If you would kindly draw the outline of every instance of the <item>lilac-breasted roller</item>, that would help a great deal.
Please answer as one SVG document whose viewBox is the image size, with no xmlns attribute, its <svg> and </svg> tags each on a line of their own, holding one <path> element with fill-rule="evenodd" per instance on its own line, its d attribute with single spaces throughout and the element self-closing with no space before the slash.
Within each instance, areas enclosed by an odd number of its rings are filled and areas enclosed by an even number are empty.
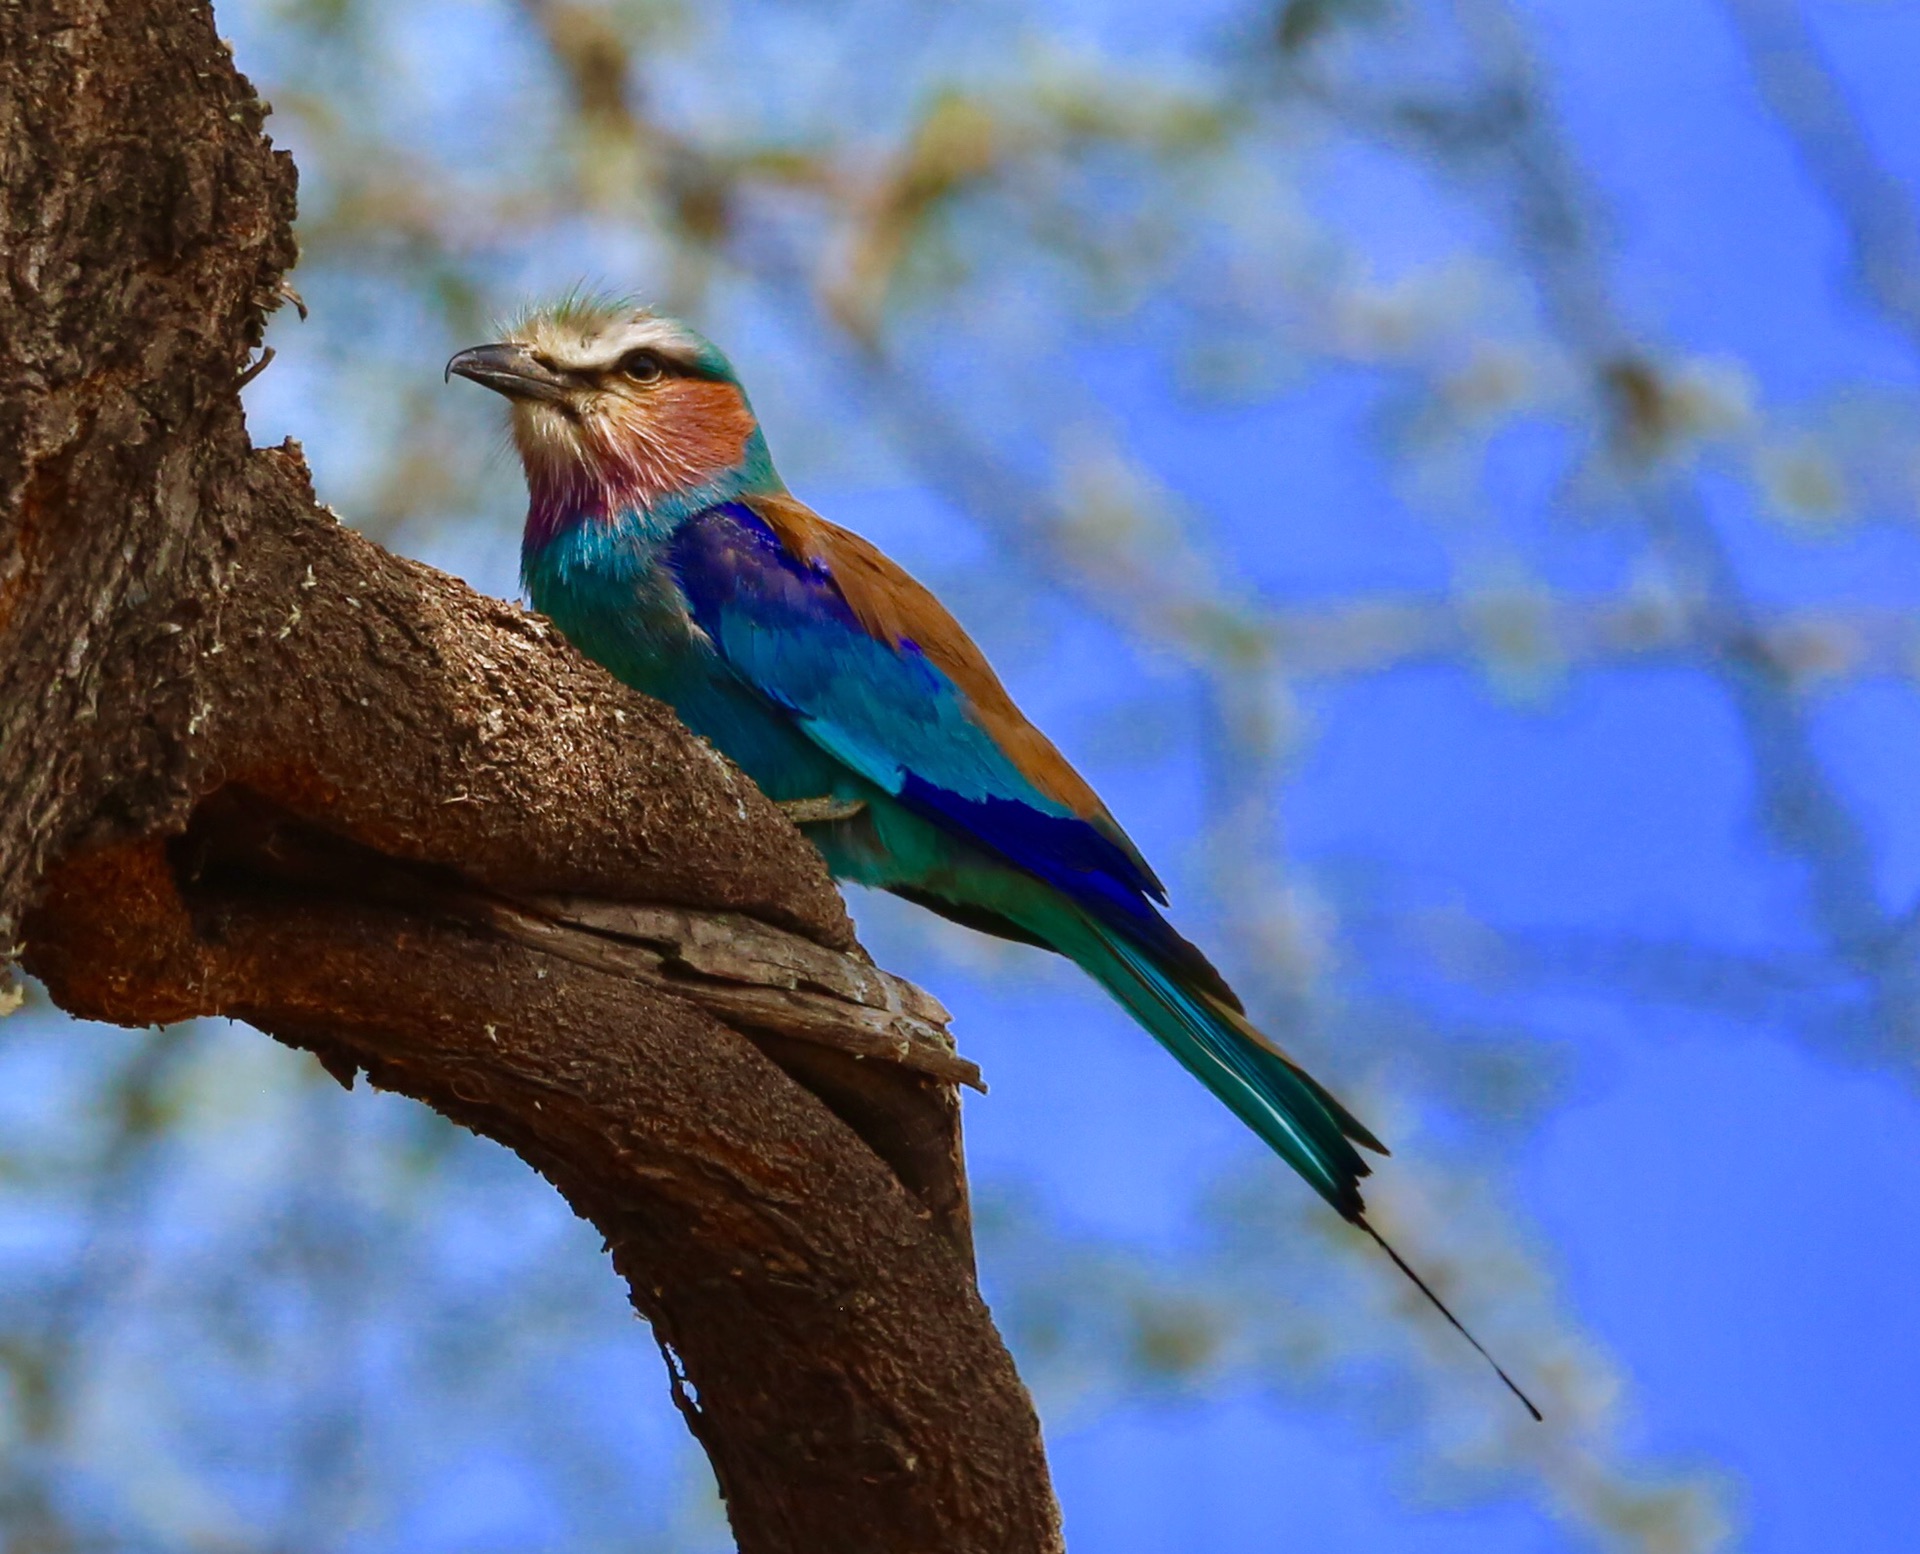
<svg viewBox="0 0 1920 1554">
<path fill-rule="evenodd" d="M 929 591 L 864 539 L 819 517 L 786 491 L 741 384 L 724 354 L 684 324 L 640 309 L 574 302 L 527 316 L 506 341 L 460 352 L 447 368 L 506 396 L 531 497 L 521 561 L 530 599 L 576 646 L 623 681 L 672 705 L 686 724 L 736 763 L 805 830 L 837 877 L 888 890 L 972 928 L 1060 952 L 1086 971 L 1345 1218 L 1371 1233 L 1358 1185 L 1371 1169 L 1360 1150 L 1386 1151 L 1350 1111 L 1249 1021 L 1238 998 L 1206 957 L 1165 921 L 1163 885 L 1093 790 L 1019 710 L 974 642 Z M 1385 1241 L 1387 1254 L 1455 1321 Z"/>
</svg>

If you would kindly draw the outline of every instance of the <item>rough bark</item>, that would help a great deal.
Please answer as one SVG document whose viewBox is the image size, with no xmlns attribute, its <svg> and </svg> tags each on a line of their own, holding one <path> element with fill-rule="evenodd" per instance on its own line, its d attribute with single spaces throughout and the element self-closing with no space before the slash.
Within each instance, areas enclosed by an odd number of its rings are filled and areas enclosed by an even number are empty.
<svg viewBox="0 0 1920 1554">
<path fill-rule="evenodd" d="M 711 1457 L 743 1550 L 1047 1550 L 1060 1544 L 1036 1420 L 972 1281 L 955 1085 L 978 1077 L 954 1052 L 937 1003 L 870 965 L 814 852 L 749 783 L 656 705 L 614 683 L 535 617 L 381 551 L 316 505 L 298 448 L 252 449 L 238 404 L 238 381 L 293 259 L 294 168 L 261 134 L 262 110 L 196 0 L 11 0 L 0 7 L 0 937 L 73 1013 L 135 1025 L 226 1012 L 319 1056 L 346 1083 L 359 1071 L 513 1147 L 597 1225 L 671 1361 L 677 1401 Z"/>
</svg>

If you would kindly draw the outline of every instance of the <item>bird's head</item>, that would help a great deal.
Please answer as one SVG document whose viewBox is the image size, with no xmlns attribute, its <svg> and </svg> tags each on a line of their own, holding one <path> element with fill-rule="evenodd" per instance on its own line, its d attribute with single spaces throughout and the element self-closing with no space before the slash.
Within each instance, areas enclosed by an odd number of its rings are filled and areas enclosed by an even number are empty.
<svg viewBox="0 0 1920 1554">
<path fill-rule="evenodd" d="M 447 375 L 459 374 L 500 393 L 511 402 L 513 435 L 536 506 L 570 506 L 582 512 L 656 509 L 664 502 L 696 498 L 704 502 L 778 486 L 750 405 L 726 356 L 699 334 L 678 321 L 626 305 L 571 302 L 525 314 L 499 342 L 463 350 L 448 362 Z"/>
</svg>

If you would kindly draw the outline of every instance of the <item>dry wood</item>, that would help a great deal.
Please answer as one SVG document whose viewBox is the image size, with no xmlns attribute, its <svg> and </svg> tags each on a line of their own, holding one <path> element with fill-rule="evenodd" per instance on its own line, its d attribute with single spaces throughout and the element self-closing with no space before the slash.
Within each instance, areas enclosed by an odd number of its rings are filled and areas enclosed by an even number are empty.
<svg viewBox="0 0 1920 1554">
<path fill-rule="evenodd" d="M 251 448 L 236 393 L 292 260 L 293 167 L 261 134 L 262 110 L 197 0 L 17 0 L 0 6 L 0 937 L 73 1013 L 135 1025 L 227 1012 L 316 1054 L 347 1083 L 361 1072 L 513 1147 L 597 1225 L 673 1367 L 677 1400 L 714 1463 L 743 1550 L 1039 1550 L 1060 1546 L 1035 1416 L 972 1281 L 955 1087 L 979 1076 L 954 1050 L 937 1002 L 870 965 L 813 850 L 754 788 L 659 706 L 617 685 L 535 617 L 374 547 L 315 503 L 298 447 Z"/>
</svg>

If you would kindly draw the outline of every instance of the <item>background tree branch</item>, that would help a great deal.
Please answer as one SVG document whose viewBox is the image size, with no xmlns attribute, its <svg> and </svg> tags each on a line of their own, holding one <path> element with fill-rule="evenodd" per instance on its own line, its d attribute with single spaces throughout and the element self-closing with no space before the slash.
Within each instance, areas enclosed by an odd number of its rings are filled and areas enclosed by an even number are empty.
<svg viewBox="0 0 1920 1554">
<path fill-rule="evenodd" d="M 67 1010 L 131 1025 L 231 1013 L 320 1056 L 341 1079 L 362 1071 L 519 1151 L 598 1227 L 669 1360 L 678 1404 L 712 1459 L 742 1549 L 1050 1549 L 1060 1541 L 1034 1413 L 971 1280 L 954 1083 L 976 1077 L 954 1053 L 937 1004 L 870 966 L 816 855 L 755 790 L 659 707 L 615 684 L 535 619 L 357 537 L 315 504 L 298 448 L 252 449 L 236 398 L 246 360 L 292 261 L 293 166 L 259 133 L 263 110 L 217 40 L 204 3 L 32 0 L 0 15 L 0 932 Z"/>
</svg>

